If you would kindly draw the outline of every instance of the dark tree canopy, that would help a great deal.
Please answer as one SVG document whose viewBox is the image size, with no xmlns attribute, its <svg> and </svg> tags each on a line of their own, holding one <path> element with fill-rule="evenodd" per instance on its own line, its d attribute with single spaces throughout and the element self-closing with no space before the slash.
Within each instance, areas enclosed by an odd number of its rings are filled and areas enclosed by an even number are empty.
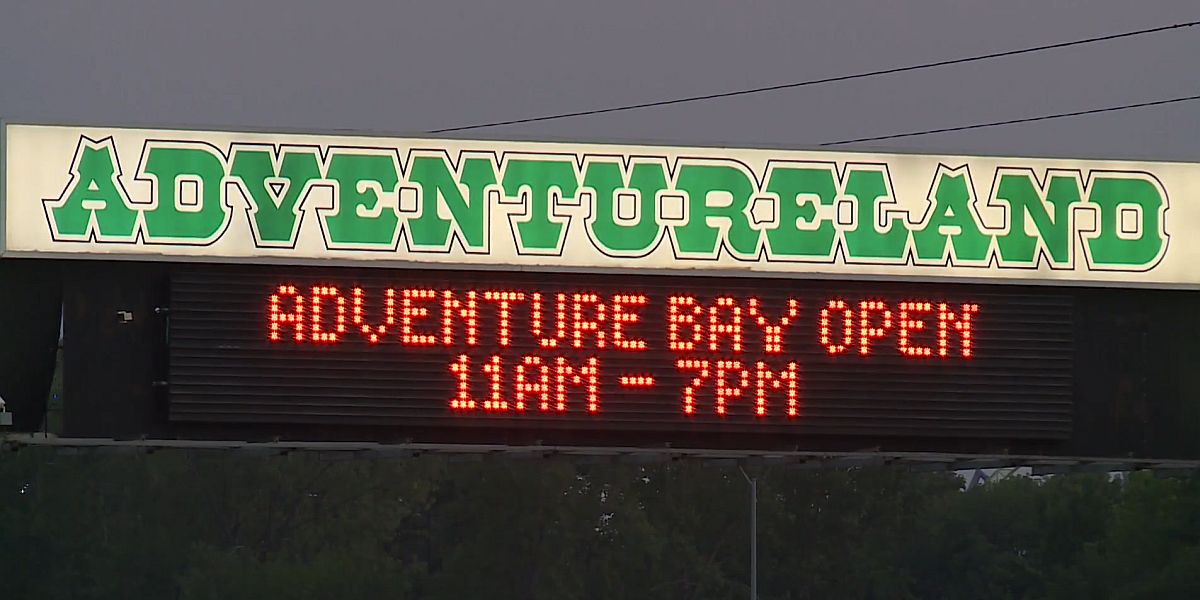
<svg viewBox="0 0 1200 600">
<path fill-rule="evenodd" d="M 749 488 L 738 470 L 697 463 L 650 465 L 586 464 L 564 460 L 350 459 L 304 454 L 268 458 L 185 451 L 120 455 L 55 453 L 28 448 L 0 456 L 0 582 L 5 598 L 170 598 L 227 600 L 273 598 L 489 598 L 493 599 L 746 598 L 749 593 Z M 759 478 L 759 587 L 761 599 L 889 598 L 1200 598 L 1200 480 L 1068 475 L 1040 481 L 1014 476 L 965 491 L 953 474 L 917 474 L 897 469 L 807 470 L 769 469 L 753 473 Z"/>
</svg>

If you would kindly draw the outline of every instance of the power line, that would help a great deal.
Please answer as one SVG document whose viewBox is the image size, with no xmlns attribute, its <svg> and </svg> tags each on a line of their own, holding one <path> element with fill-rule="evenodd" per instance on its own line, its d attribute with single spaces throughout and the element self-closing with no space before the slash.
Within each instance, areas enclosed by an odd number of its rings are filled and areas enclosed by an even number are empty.
<svg viewBox="0 0 1200 600">
<path fill-rule="evenodd" d="M 1189 21 L 1169 25 L 1051 44 L 925 63 L 920 64 L 782 84 L 624 105 L 516 119 L 437 129 L 428 132 L 434 134 L 561 119 L 672 105 L 783 90 L 920 70 L 1019 55 L 1157 33 L 1200 25 L 1200 21 Z"/>
<path fill-rule="evenodd" d="M 968 125 L 877 136 L 851 139 L 822 143 L 818 146 L 829 146 L 871 141 L 875 141 L 959 131 L 1040 121 L 1062 118 L 1088 115 L 1179 103 L 1200 100 L 1200 95 L 1183 97 L 1100 108 L 999 121 L 972 124 Z"/>
</svg>

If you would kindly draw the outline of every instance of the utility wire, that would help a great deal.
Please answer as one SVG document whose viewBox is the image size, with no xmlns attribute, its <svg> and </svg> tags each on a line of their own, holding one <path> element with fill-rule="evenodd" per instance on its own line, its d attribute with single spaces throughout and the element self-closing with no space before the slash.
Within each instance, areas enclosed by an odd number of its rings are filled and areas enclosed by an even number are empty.
<svg viewBox="0 0 1200 600">
<path fill-rule="evenodd" d="M 1134 109 L 1200 100 L 1200 95 L 1183 97 L 1077 111 L 990 122 L 951 127 L 877 136 L 849 139 L 822 143 L 818 146 L 830 146 L 871 141 L 877 141 L 968 130 L 1007 125 L 1079 116 Z"/>
<path fill-rule="evenodd" d="M 1175 24 L 1051 44 L 918 64 L 817 79 L 730 91 L 571 112 L 437 129 L 427 132 L 435 134 L 586 116 L 664 106 L 776 91 L 927 69 L 1032 53 L 1158 33 L 1200 25 L 1200 21 L 1189 21 Z"/>
</svg>

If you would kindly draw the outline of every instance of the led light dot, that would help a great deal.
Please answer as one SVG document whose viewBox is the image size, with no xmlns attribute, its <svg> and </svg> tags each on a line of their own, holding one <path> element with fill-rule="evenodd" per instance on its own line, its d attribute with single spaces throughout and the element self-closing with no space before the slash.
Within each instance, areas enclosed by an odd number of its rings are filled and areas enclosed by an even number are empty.
<svg viewBox="0 0 1200 600">
<path fill-rule="evenodd" d="M 648 388 L 654 386 L 655 380 L 653 376 L 645 375 L 623 375 L 619 377 L 619 384 L 625 387 Z"/>
<path fill-rule="evenodd" d="M 972 325 L 973 315 L 978 313 L 979 308 L 977 304 L 965 303 L 961 305 L 959 314 L 952 311 L 947 303 L 939 303 L 938 308 L 938 333 L 937 337 L 938 357 L 947 358 L 951 355 L 950 346 L 950 324 L 953 323 L 953 329 L 959 333 L 959 353 L 962 358 L 970 359 L 973 355 L 973 346 Z"/>
<path fill-rule="evenodd" d="M 453 291 L 445 290 L 442 294 L 442 344 L 447 347 L 455 345 L 455 322 L 456 318 L 464 324 L 465 330 L 465 345 L 470 346 L 478 346 L 478 325 L 477 292 L 473 290 L 467 291 L 465 300 L 458 300 Z"/>
<path fill-rule="evenodd" d="M 678 359 L 676 362 L 677 369 L 683 371 L 693 371 L 698 372 L 697 376 L 691 379 L 689 383 L 685 386 L 682 392 L 683 408 L 684 413 L 690 415 L 695 413 L 696 396 L 699 389 L 707 378 L 709 373 L 708 369 L 709 363 L 707 360 L 699 359 Z"/>
<path fill-rule="evenodd" d="M 646 349 L 646 342 L 641 339 L 629 338 L 625 329 L 626 325 L 631 325 L 640 321 L 640 315 L 633 311 L 633 307 L 645 306 L 648 301 L 646 295 L 636 294 L 618 294 L 612 298 L 612 339 L 614 347 L 620 350 L 629 351 L 642 351 Z"/>
<path fill-rule="evenodd" d="M 557 357 L 555 363 L 555 389 L 554 410 L 560 412 L 565 411 L 567 406 L 567 392 L 569 386 L 582 387 L 585 391 L 585 406 L 588 413 L 595 413 L 599 411 L 599 360 L 594 357 L 587 358 L 582 365 L 572 364 L 564 357 Z M 544 406 L 541 410 L 549 410 L 549 406 Z"/>
<path fill-rule="evenodd" d="M 340 340 L 341 334 L 345 332 L 347 316 L 347 310 L 345 300 L 337 287 L 320 285 L 311 288 L 310 307 L 310 330 L 312 341 L 316 343 L 334 343 Z M 332 330 L 325 330 L 325 312 L 334 312 Z M 332 306 L 332 311 L 325 311 L 322 305 L 326 299 Z M 302 341 L 299 337 L 296 341 Z"/>
<path fill-rule="evenodd" d="M 281 331 L 284 325 L 290 325 L 293 331 L 293 338 L 296 343 L 302 343 L 306 340 L 305 331 L 305 298 L 297 293 L 295 286 L 280 285 L 276 294 L 271 295 L 268 302 L 268 339 L 273 342 L 280 341 L 282 337 Z M 292 297 L 292 310 L 284 311 L 282 307 L 285 297 Z"/>
<path fill-rule="evenodd" d="M 418 303 L 436 300 L 438 295 L 437 291 L 430 289 L 404 289 L 401 294 L 401 344 L 408 346 L 426 347 L 438 345 L 438 339 L 436 335 L 429 333 L 415 333 L 413 323 L 418 320 L 424 319 L 429 316 L 429 308 Z"/>
<path fill-rule="evenodd" d="M 709 333 L 709 350 L 713 352 L 719 351 L 721 346 L 720 339 L 726 336 L 730 341 L 730 350 L 736 354 L 742 351 L 742 322 L 741 309 L 736 300 L 729 297 L 718 297 L 708 311 Z M 727 319 L 722 319 L 721 312 L 727 313 Z"/>
<path fill-rule="evenodd" d="M 772 324 L 768 318 L 761 312 L 759 298 L 751 297 L 748 301 L 748 309 L 751 319 L 763 330 L 764 354 L 778 354 L 783 352 L 783 332 L 796 318 L 799 312 L 799 302 L 794 299 L 789 299 L 784 313 L 776 323 Z"/>
<path fill-rule="evenodd" d="M 541 410 L 548 410 L 550 401 L 550 367 L 543 363 L 541 356 L 531 355 L 526 355 L 516 367 L 514 379 L 515 396 L 515 408 L 519 411 L 526 410 L 526 397 L 533 396 Z M 536 373 L 531 379 L 530 372 Z"/>
<path fill-rule="evenodd" d="M 543 307 L 541 293 L 531 293 L 530 328 L 531 332 L 541 348 L 554 348 L 558 347 L 560 340 L 566 340 L 567 295 L 563 293 L 556 294 L 555 299 L 556 314 L 555 319 L 555 330 L 552 337 L 543 337 Z"/>
<path fill-rule="evenodd" d="M 487 398 L 483 403 L 484 410 L 500 411 L 507 410 L 508 404 L 504 399 L 502 386 L 503 378 L 502 360 L 500 356 L 493 355 L 485 363 L 482 370 L 489 380 L 488 393 Z"/>
<path fill-rule="evenodd" d="M 456 392 L 450 402 L 450 408 L 457 410 L 471 410 L 475 408 L 475 402 L 470 394 L 469 387 L 469 376 L 470 362 L 469 357 L 465 354 L 460 354 L 450 365 L 450 369 L 453 378 L 456 383 Z"/>
<path fill-rule="evenodd" d="M 883 338 L 892 327 L 892 313 L 888 308 L 886 303 L 880 300 L 864 300 L 859 303 L 860 330 L 859 335 L 859 353 L 863 356 L 870 356 L 872 340 Z M 878 315 L 877 326 L 873 326 L 873 315 Z"/>
<path fill-rule="evenodd" d="M 819 336 L 819 342 L 831 356 L 844 353 L 853 343 L 854 330 L 853 323 L 853 311 L 847 307 L 847 303 L 841 299 L 831 299 L 820 312 L 818 324 Z M 835 342 L 832 327 L 832 321 L 837 313 L 841 313 L 840 325 L 841 329 L 840 341 Z"/>
<path fill-rule="evenodd" d="M 593 293 L 575 293 L 573 297 L 573 347 L 583 349 L 585 337 L 593 337 L 596 349 L 602 349 L 606 347 L 606 333 L 603 327 L 606 317 L 606 305 L 600 301 L 599 296 Z M 584 315 L 590 305 L 592 317 L 590 320 Z"/>
<path fill-rule="evenodd" d="M 676 352 L 688 352 L 693 351 L 702 338 L 702 328 L 697 319 L 702 313 L 702 309 L 696 302 L 695 298 L 691 296 L 671 296 L 668 300 L 668 341 L 669 349 Z M 690 335 L 685 334 L 685 328 L 690 328 Z"/>
<path fill-rule="evenodd" d="M 927 327 L 924 320 L 915 316 L 933 311 L 933 305 L 929 302 L 906 301 L 899 304 L 900 308 L 898 316 L 899 328 L 897 346 L 902 355 L 914 358 L 923 358 L 932 356 L 933 351 L 932 347 L 915 345 L 911 339 L 913 332 L 923 330 Z"/>
<path fill-rule="evenodd" d="M 735 360 L 721 360 L 716 362 L 715 393 L 715 410 L 718 415 L 726 415 L 728 402 L 741 397 L 744 389 L 749 386 L 749 374 L 743 369 L 741 361 Z"/>
<path fill-rule="evenodd" d="M 512 304 L 524 301 L 524 293 L 513 291 L 485 291 L 484 300 L 496 303 L 498 316 L 497 329 L 497 343 L 502 347 L 510 346 L 511 336 L 510 324 Z"/>
<path fill-rule="evenodd" d="M 382 322 L 374 326 L 366 322 L 366 292 L 360 287 L 354 287 L 351 292 L 352 300 L 352 323 L 371 344 L 377 344 L 385 337 L 388 330 L 395 325 L 396 305 L 396 290 L 390 287 L 384 291 L 384 313 Z"/>
<path fill-rule="evenodd" d="M 790 362 L 783 370 L 777 371 L 772 370 L 765 362 L 760 361 L 755 364 L 755 415 L 760 416 L 767 416 L 767 401 L 770 394 L 785 389 L 787 412 L 788 417 L 793 418 L 799 416 L 798 365 L 794 362 Z"/>
</svg>

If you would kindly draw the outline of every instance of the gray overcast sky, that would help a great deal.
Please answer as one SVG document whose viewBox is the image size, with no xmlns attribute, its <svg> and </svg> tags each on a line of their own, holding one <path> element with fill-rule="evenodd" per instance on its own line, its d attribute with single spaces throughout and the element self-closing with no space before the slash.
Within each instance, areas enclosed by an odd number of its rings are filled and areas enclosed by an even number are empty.
<svg viewBox="0 0 1200 600">
<path fill-rule="evenodd" d="M 348 0 L 317 2 L 223 0 L 200 2 L 5 0 L 0 4 L 0 117 L 23 121 L 369 131 L 403 133 L 816 78 L 996 51 L 1200 19 L 1200 1 L 1137 1 L 957 0 L 900 2 L 856 0 L 820 1 L 611 0 L 584 2 L 545 0 L 404 2 Z M 810 147 L 828 141 L 1200 94 L 1200 31 L 1199 27 L 1137 38 L 920 72 L 715 101 L 473 131 L 464 136 Z M 899 140 L 875 145 L 897 150 L 1100 157 L 1134 157 L 1200 161 L 1200 101 L 1186 104 Z"/>
</svg>

